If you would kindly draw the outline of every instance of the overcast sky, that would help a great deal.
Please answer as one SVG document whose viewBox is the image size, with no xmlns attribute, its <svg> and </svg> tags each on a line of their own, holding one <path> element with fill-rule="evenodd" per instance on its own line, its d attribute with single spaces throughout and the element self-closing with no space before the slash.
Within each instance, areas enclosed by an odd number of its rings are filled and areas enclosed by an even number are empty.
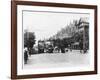
<svg viewBox="0 0 100 80">
<path fill-rule="evenodd" d="M 52 36 L 58 32 L 56 31 L 62 30 L 60 29 L 66 26 L 67 25 L 71 23 L 69 22 L 72 22 L 74 20 L 79 20 L 81 16 L 82 17 L 89 17 L 89 14 L 85 14 L 71 13 L 61 13 L 47 12 L 43 12 L 29 11 L 23 11 L 23 27 L 24 31 L 26 28 L 27 30 L 35 33 L 36 39 L 36 40 L 48 38 L 51 36 Z"/>
</svg>

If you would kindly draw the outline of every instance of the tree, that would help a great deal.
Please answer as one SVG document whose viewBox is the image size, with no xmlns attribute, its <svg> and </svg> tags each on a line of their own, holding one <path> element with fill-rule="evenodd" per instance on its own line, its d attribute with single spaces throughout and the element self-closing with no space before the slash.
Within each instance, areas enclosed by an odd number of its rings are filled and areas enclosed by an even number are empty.
<svg viewBox="0 0 100 80">
<path fill-rule="evenodd" d="M 24 47 L 27 47 L 28 49 L 33 47 L 35 43 L 35 36 L 34 32 L 25 32 L 24 35 Z"/>
</svg>

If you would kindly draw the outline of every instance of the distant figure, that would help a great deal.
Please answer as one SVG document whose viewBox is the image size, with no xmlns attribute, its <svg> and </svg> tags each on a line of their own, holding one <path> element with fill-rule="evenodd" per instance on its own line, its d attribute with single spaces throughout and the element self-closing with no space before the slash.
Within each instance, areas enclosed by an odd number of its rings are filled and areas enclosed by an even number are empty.
<svg viewBox="0 0 100 80">
<path fill-rule="evenodd" d="M 65 48 L 63 47 L 61 47 L 61 53 L 65 53 Z"/>
<path fill-rule="evenodd" d="M 28 52 L 29 50 L 29 56 L 31 56 L 32 52 L 32 48 L 29 48 Z"/>
<path fill-rule="evenodd" d="M 61 53 L 65 53 L 65 48 L 63 44 L 59 46 L 61 50 Z"/>
<path fill-rule="evenodd" d="M 72 51 L 72 46 L 71 48 L 72 44 L 70 44 L 69 47 L 70 51 Z"/>
<path fill-rule="evenodd" d="M 28 56 L 28 51 L 26 46 L 24 49 L 24 64 L 27 64 Z"/>
<path fill-rule="evenodd" d="M 84 53 L 87 53 L 87 44 L 85 44 Z"/>
<path fill-rule="evenodd" d="M 57 46 L 55 46 L 54 49 L 55 52 L 59 53 L 60 52 L 60 48 Z"/>
</svg>

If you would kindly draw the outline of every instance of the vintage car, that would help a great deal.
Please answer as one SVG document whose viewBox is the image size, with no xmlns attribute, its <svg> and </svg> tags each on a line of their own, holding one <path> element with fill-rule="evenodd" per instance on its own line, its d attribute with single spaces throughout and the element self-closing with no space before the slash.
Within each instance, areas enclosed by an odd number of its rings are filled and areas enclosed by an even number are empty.
<svg viewBox="0 0 100 80">
<path fill-rule="evenodd" d="M 38 53 L 53 53 L 53 48 L 54 50 L 53 46 L 53 43 L 50 41 L 39 41 L 38 44 Z"/>
<path fill-rule="evenodd" d="M 39 41 L 38 44 L 38 53 L 44 53 L 44 47 L 45 49 L 44 42 L 43 41 Z"/>
</svg>

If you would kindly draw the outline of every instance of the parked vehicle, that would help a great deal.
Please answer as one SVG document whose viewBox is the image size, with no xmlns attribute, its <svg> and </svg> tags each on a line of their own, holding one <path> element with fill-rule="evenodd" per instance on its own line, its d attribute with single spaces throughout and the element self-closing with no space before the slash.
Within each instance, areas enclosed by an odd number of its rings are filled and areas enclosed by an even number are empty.
<svg viewBox="0 0 100 80">
<path fill-rule="evenodd" d="M 45 45 L 44 47 L 44 41 L 38 41 L 38 53 L 44 53 L 44 49 Z"/>
<path fill-rule="evenodd" d="M 45 41 L 45 49 L 46 53 L 53 53 L 53 49 L 54 50 L 52 41 Z"/>
<path fill-rule="evenodd" d="M 45 53 L 43 52 L 48 53 L 53 53 L 54 48 L 53 47 L 53 43 L 50 41 L 39 41 L 38 44 L 38 53 Z"/>
</svg>

